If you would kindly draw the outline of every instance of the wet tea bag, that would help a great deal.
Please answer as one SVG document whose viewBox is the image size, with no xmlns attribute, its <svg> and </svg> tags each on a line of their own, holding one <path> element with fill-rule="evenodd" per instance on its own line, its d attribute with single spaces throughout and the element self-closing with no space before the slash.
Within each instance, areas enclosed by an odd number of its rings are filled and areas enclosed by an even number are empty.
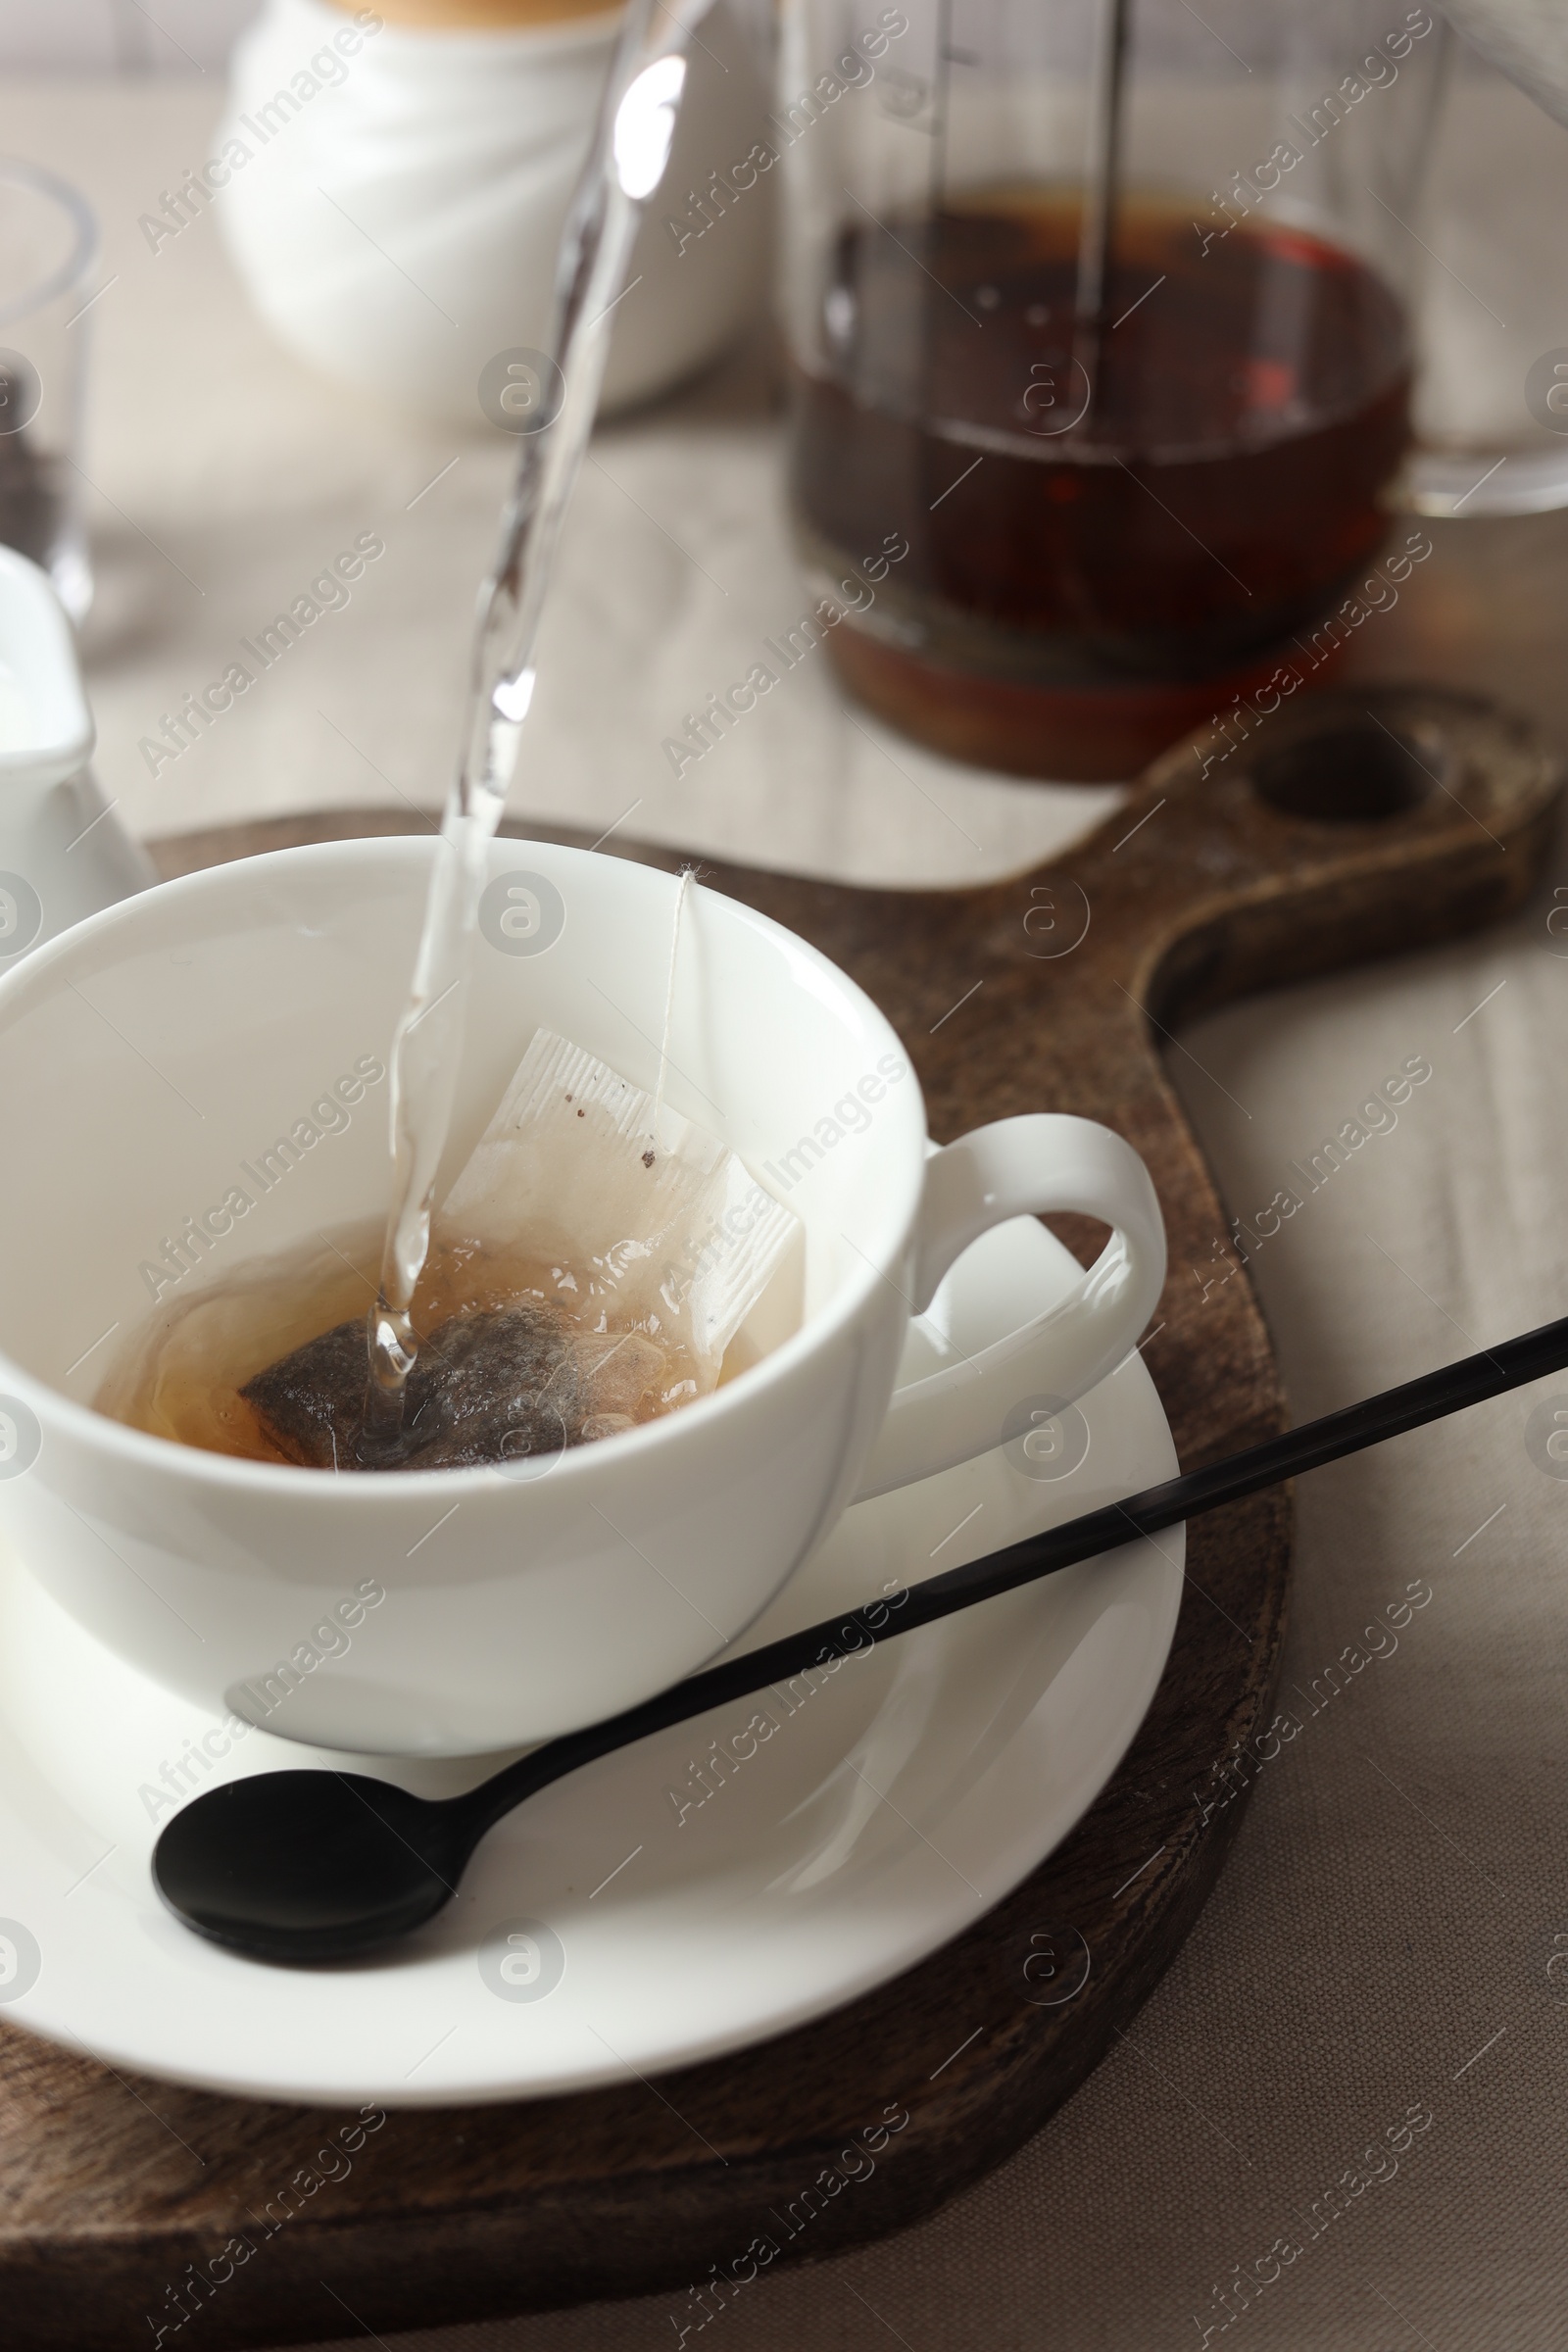
<svg viewBox="0 0 1568 2352">
<path fill-rule="evenodd" d="M 447 1233 L 472 1236 L 491 1249 L 548 1258 L 567 1270 L 577 1315 L 588 1330 L 637 1326 L 692 1358 L 697 1395 L 713 1388 L 725 1350 L 779 1264 L 799 1221 L 768 1194 L 718 1138 L 638 1090 L 579 1046 L 542 1029 L 535 1036 L 495 1114 L 444 1203 L 441 1221 Z"/>
<path fill-rule="evenodd" d="M 727 1348 L 789 1250 L 799 1220 L 757 1183 L 721 1140 L 636 1088 L 578 1045 L 540 1029 L 443 1207 L 433 1263 L 463 1268 L 455 1287 L 466 1304 L 425 1332 L 407 1388 L 403 1444 L 392 1460 L 361 1459 L 367 1367 L 364 1320 L 340 1323 L 254 1376 L 240 1392 L 286 1458 L 313 1467 L 423 1469 L 523 1460 L 617 1433 L 713 1389 Z"/>
</svg>

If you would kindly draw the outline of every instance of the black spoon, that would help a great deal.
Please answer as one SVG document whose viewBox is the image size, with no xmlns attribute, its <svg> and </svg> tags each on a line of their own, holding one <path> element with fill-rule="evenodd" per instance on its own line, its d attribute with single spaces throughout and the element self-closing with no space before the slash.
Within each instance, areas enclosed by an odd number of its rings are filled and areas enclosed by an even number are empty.
<svg viewBox="0 0 1568 2352">
<path fill-rule="evenodd" d="M 446 1904 L 480 1838 L 517 1803 L 593 1759 L 813 1667 L 850 1655 L 1124 1544 L 1527 1383 L 1568 1364 L 1568 1317 L 1291 1432 L 710 1668 L 612 1718 L 542 1745 L 461 1796 L 431 1801 L 370 1777 L 315 1769 L 260 1774 L 209 1790 L 182 1808 L 161 1833 L 152 1860 L 155 1883 L 170 1909 L 197 1934 L 257 1959 L 303 1964 L 362 1956 L 415 1930 Z"/>
</svg>

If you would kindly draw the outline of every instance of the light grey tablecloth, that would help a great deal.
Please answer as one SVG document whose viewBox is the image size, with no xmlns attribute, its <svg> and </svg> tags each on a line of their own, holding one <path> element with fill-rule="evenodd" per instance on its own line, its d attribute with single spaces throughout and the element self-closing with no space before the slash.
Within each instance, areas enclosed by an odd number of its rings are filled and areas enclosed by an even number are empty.
<svg viewBox="0 0 1568 2352">
<path fill-rule="evenodd" d="M 1260 2352 L 1554 2347 L 1568 2334 L 1563 2109 L 1568 2064 L 1568 1490 L 1531 1458 L 1523 1431 L 1546 1385 L 1306 1481 L 1286 1685 L 1307 1690 L 1354 1643 L 1365 1662 L 1262 1777 L 1236 1854 L 1190 1942 L 1124 2042 L 1032 2145 L 936 2219 L 867 2252 L 761 2279 L 719 2330 L 734 2352 L 857 2352 L 889 2339 L 916 2352 L 1112 2352 L 1221 2339 L 1211 2289 L 1282 2239 L 1301 2244 L 1310 2205 L 1416 2104 L 1431 2128 L 1232 2325 Z M 102 590 L 88 638 L 105 783 L 148 834 L 323 802 L 436 801 L 446 771 L 471 590 L 488 551 L 506 451 L 427 435 L 304 375 L 247 316 L 207 223 L 151 256 L 135 219 L 205 149 L 211 95 L 13 88 L 0 94 L 0 139 L 70 172 L 102 209 L 113 283 L 92 314 L 99 343 L 87 466 Z M 1231 1201 L 1246 1211 L 1407 1055 L 1426 1055 L 1434 1077 L 1255 1262 L 1295 1411 L 1303 1418 L 1559 1312 L 1568 1304 L 1568 943 L 1545 926 L 1565 849 L 1526 916 L 1477 940 L 1240 1006 L 1189 1032 L 1175 1069 Z M 1042 858 L 1111 805 L 1107 795 L 1017 786 L 954 768 L 842 717 L 825 676 L 805 671 L 720 752 L 677 783 L 661 765 L 660 739 L 804 601 L 783 541 L 764 374 L 746 366 L 669 409 L 603 434 L 574 518 L 518 808 L 627 829 L 779 865 L 888 882 L 979 878 Z M 1437 553 L 1354 649 L 1360 675 L 1422 675 L 1489 686 L 1568 733 L 1568 523 L 1436 525 Z M 152 778 L 137 740 L 363 530 L 386 540 L 347 610 L 328 614 L 205 741 Z M 671 2342 L 677 2295 L 406 2338 L 444 2352 L 620 2352 Z M 1548 223 L 1568 177 L 1518 103 L 1491 152 L 1532 158 Z M 1416 1579 L 1432 1597 L 1394 1637 L 1366 1634 Z M 1541 349 L 1566 331 L 1538 278 Z M 1525 284 L 1514 248 L 1486 282 Z M 1534 202 L 1520 231 L 1551 259 Z"/>
</svg>

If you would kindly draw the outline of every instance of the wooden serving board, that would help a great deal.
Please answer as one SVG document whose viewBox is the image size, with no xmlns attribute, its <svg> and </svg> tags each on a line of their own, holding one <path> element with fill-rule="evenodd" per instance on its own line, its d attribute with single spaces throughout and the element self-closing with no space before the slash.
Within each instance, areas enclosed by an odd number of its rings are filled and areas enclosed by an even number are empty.
<svg viewBox="0 0 1568 2352">
<path fill-rule="evenodd" d="M 1074 1833 L 1011 1896 L 932 1959 L 833 2016 L 738 2055 L 631 2086 L 505 2107 L 393 2112 L 341 2178 L 166 2340 L 191 2352 L 394 2330 L 662 2288 L 685 2313 L 688 2287 L 734 2261 L 867 2124 L 897 2105 L 909 2117 L 855 2194 L 830 2199 L 792 2257 L 835 2253 L 927 2214 L 1039 2130 L 1130 2021 L 1190 1930 L 1234 1838 L 1243 1800 L 1224 1801 L 1217 1766 L 1267 1729 L 1291 1575 L 1291 1502 L 1277 1491 L 1192 1526 L 1187 1589 L 1165 1679 L 1124 1765 Z M 1171 1276 L 1147 1354 L 1186 1468 L 1267 1436 L 1286 1420 L 1268 1335 L 1248 1278 L 1200 1290 L 1230 1224 L 1162 1068 L 1161 1041 L 1179 1015 L 1283 981 L 1433 941 L 1502 915 L 1526 895 L 1544 855 L 1563 776 L 1530 730 L 1460 697 L 1381 689 L 1282 710 L 1247 750 L 1184 749 L 1161 760 L 1110 825 L 1050 871 L 960 894 L 881 893 L 709 865 L 704 877 L 814 942 L 863 985 L 897 1024 L 917 1067 L 938 1140 L 1014 1111 L 1068 1108 L 1115 1124 L 1147 1157 L 1168 1220 Z M 0 2032 L 0 2310 L 7 2352 L 110 2352 L 150 2343 L 189 2264 L 205 2267 L 344 2119 L 133 2081 L 9 2029 Z M 411 829 L 407 815 L 357 812 L 277 822 L 160 844 L 167 875 L 295 842 Z M 955 2014 L 984 2027 L 953 2056 Z M 1381 748 L 1367 710 L 1415 754 Z"/>
</svg>

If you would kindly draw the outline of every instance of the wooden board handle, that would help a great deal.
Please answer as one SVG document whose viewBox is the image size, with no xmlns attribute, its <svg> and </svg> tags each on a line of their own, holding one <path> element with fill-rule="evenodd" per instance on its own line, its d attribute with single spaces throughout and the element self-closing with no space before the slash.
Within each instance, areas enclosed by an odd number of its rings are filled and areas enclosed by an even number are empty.
<svg viewBox="0 0 1568 2352">
<path fill-rule="evenodd" d="M 974 894 L 844 894 L 825 946 L 899 1021 L 921 1079 L 939 1141 L 994 1117 L 1049 1107 L 1114 1124 L 1151 1165 L 1165 1213 L 1171 1271 L 1148 1359 L 1165 1394 L 1184 1457 L 1271 1435 L 1279 1412 L 1265 1331 L 1248 1285 L 1232 1283 L 1222 1314 L 1205 1309 L 1202 1347 L 1189 1346 L 1196 1294 L 1190 1271 L 1229 1230 L 1223 1206 L 1165 1071 L 1158 1045 L 1180 1018 L 1259 989 L 1418 947 L 1501 917 L 1530 892 L 1565 783 L 1563 761 L 1529 725 L 1477 699 L 1423 687 L 1326 694 L 1281 710 L 1240 746 L 1214 735 L 1179 747 L 1156 763 L 1116 815 L 1084 845 L 1047 867 Z M 1250 1386 L 1256 1411 L 1235 1416 Z"/>
</svg>

